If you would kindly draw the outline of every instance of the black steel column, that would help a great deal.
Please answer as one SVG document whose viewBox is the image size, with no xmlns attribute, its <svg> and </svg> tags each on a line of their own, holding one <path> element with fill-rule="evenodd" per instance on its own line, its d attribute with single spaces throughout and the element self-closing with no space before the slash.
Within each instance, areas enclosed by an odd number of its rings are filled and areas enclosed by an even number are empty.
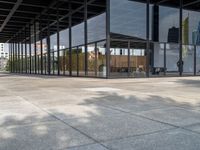
<svg viewBox="0 0 200 150">
<path fill-rule="evenodd" d="M 49 14 L 48 16 L 48 23 L 47 36 L 47 61 L 48 65 L 47 63 L 47 70 L 49 76 L 51 73 L 51 54 L 50 41 L 50 27 Z"/>
<path fill-rule="evenodd" d="M 12 42 L 14 41 L 11 41 L 10 46 L 9 59 L 9 63 L 10 61 L 9 66 L 9 70 L 11 74 L 12 70 Z"/>
<path fill-rule="evenodd" d="M 43 36 L 42 25 L 41 17 L 40 15 L 39 24 L 39 28 L 40 42 L 40 56 L 41 54 L 40 61 L 40 69 L 41 69 L 40 73 L 43 74 L 43 42 L 42 37 L 43 39 L 42 34 Z"/>
<path fill-rule="evenodd" d="M 166 43 L 164 43 L 164 75 L 166 76 L 167 67 L 166 64 Z"/>
<path fill-rule="evenodd" d="M 159 42 L 159 6 L 158 5 L 154 5 L 152 8 L 153 12 L 152 11 L 153 15 L 152 13 L 153 18 L 152 16 L 152 23 L 153 21 L 152 26 L 152 40 L 156 42 Z"/>
<path fill-rule="evenodd" d="M 8 71 L 11 72 L 11 55 L 10 57 L 11 53 L 11 43 L 9 41 L 8 45 L 9 51 L 9 56 L 8 67 Z"/>
<path fill-rule="evenodd" d="M 13 47 L 12 60 L 12 68 L 14 74 L 15 71 L 15 65 L 14 67 L 15 61 L 15 38 L 14 36 L 13 43 Z"/>
<path fill-rule="evenodd" d="M 95 42 L 95 76 L 97 76 L 97 64 L 98 66 L 97 57 L 97 42 Z"/>
<path fill-rule="evenodd" d="M 13 38 L 12 47 L 12 74 L 14 71 L 14 48 L 15 50 L 14 45 L 14 40 Z"/>
<path fill-rule="evenodd" d="M 51 62 L 53 74 L 52 72 L 53 76 L 55 73 L 55 51 L 53 46 L 53 49 L 50 50 L 52 51 L 50 55 L 51 55 L 52 62 L 51 60 Z M 50 42 L 51 44 L 51 41 Z"/>
<path fill-rule="evenodd" d="M 149 77 L 149 72 L 150 58 L 150 43 L 149 34 L 150 36 L 149 30 L 149 26 L 150 28 L 149 23 L 150 21 L 149 16 L 149 12 L 150 0 L 147 0 L 146 11 L 146 41 L 147 39 L 146 43 L 147 41 L 146 46 L 146 76 Z"/>
<path fill-rule="evenodd" d="M 16 54 L 14 55 L 16 55 L 15 59 L 16 61 L 16 66 L 15 64 L 16 68 L 16 73 L 18 73 L 18 43 L 17 45 L 18 38 L 16 36 Z"/>
<path fill-rule="evenodd" d="M 87 10 L 88 12 L 87 7 L 87 0 L 84 0 L 84 37 L 85 43 L 84 41 L 85 47 L 85 76 L 88 76 L 88 48 L 87 44 L 88 42 L 87 27 Z"/>
<path fill-rule="evenodd" d="M 21 67 L 21 71 L 23 74 L 24 68 L 24 59 L 23 61 L 24 57 L 23 56 L 24 54 L 23 49 L 24 51 L 23 46 L 23 39 L 21 35 L 21 61 L 22 59 L 21 64 L 22 62 Z"/>
<path fill-rule="evenodd" d="M 196 57 L 196 45 L 194 45 L 194 74 L 196 77 L 196 60 L 197 62 Z"/>
<path fill-rule="evenodd" d="M 182 8 L 183 10 L 183 0 L 179 0 L 180 4 L 180 9 L 179 14 L 180 12 L 179 17 L 179 65 L 180 63 L 179 68 L 179 75 L 182 76 L 183 70 L 182 55 L 182 19 L 183 13 L 182 15 L 183 11 Z"/>
<path fill-rule="evenodd" d="M 72 6 L 71 1 L 69 1 L 69 76 L 72 76 L 72 28 L 71 30 L 72 26 L 72 8 L 71 4 Z"/>
<path fill-rule="evenodd" d="M 21 63 L 20 56 L 20 36 L 18 36 L 18 40 L 17 45 L 18 43 L 17 47 L 18 45 L 18 72 L 19 74 L 21 70 L 20 65 L 21 64 L 20 61 Z"/>
<path fill-rule="evenodd" d="M 12 50 L 11 59 L 12 65 L 11 63 L 12 67 L 12 74 L 14 71 L 14 40 L 13 38 L 12 45 Z"/>
<path fill-rule="evenodd" d="M 11 42 L 13 41 L 9 41 L 8 45 L 9 47 L 9 57 L 8 66 L 8 70 L 11 74 L 11 56 L 12 50 L 12 46 Z"/>
<path fill-rule="evenodd" d="M 24 40 L 25 48 L 25 72 L 27 75 L 27 38 L 26 40 L 27 34 L 27 30 L 25 26 L 25 42 Z"/>
<path fill-rule="evenodd" d="M 14 41 L 11 41 L 10 46 L 9 60 L 10 64 L 9 63 L 10 73 L 12 73 L 12 42 Z"/>
<path fill-rule="evenodd" d="M 35 56 L 34 57 L 35 61 L 34 59 L 34 64 L 35 68 L 34 73 L 37 74 L 37 52 L 36 51 L 37 47 L 36 42 L 36 21 L 34 21 L 34 54 Z"/>
<path fill-rule="evenodd" d="M 18 60 L 19 62 L 18 57 L 18 35 L 16 38 L 16 73 L 18 73 L 19 67 L 18 68 L 19 63 Z"/>
<path fill-rule="evenodd" d="M 60 34 L 59 30 L 61 30 L 59 28 L 60 24 L 59 19 L 59 15 L 58 4 L 57 7 L 57 67 L 58 71 L 57 74 L 60 75 Z"/>
<path fill-rule="evenodd" d="M 79 55 L 78 50 L 79 52 L 79 47 L 77 45 L 76 51 L 77 63 L 77 76 L 79 76 Z"/>
<path fill-rule="evenodd" d="M 130 77 L 131 72 L 130 65 L 130 41 L 128 41 L 128 76 Z"/>
<path fill-rule="evenodd" d="M 106 78 L 109 78 L 110 76 L 110 0 L 107 0 L 106 3 Z"/>
<path fill-rule="evenodd" d="M 16 59 L 16 36 L 15 38 L 14 44 L 14 48 L 13 52 L 14 50 L 13 57 L 13 65 L 14 69 L 13 67 L 14 70 L 14 74 L 16 71 L 16 62 L 17 64 Z"/>
<path fill-rule="evenodd" d="M 29 68 L 30 66 L 29 70 L 30 68 L 30 72 L 29 72 L 31 75 L 32 71 L 32 55 L 31 50 L 32 52 L 31 47 L 31 25 L 29 25 L 29 60 L 30 58 L 29 62 L 30 60 L 29 66 L 30 64 Z"/>
</svg>

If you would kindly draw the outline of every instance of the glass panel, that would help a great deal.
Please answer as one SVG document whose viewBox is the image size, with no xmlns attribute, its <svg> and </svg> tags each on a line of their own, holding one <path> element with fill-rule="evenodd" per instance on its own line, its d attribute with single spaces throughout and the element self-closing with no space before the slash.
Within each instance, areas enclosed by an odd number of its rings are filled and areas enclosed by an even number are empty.
<svg viewBox="0 0 200 150">
<path fill-rule="evenodd" d="M 152 43 L 150 47 L 151 47 L 151 50 L 152 54 L 151 52 L 152 56 L 151 54 L 152 58 L 149 60 L 151 60 L 150 63 L 151 63 L 150 68 L 151 74 L 149 75 L 156 76 L 160 76 L 164 75 L 165 71 L 164 64 L 164 43 Z"/>
<path fill-rule="evenodd" d="M 183 73 L 186 75 L 190 75 L 194 74 L 194 46 L 188 45 L 184 45 L 182 46 L 183 50 L 182 48 L 183 54 L 182 52 L 183 66 Z"/>
<path fill-rule="evenodd" d="M 72 48 L 72 74 L 73 76 L 77 76 L 77 47 L 73 47 L 75 48 Z"/>
<path fill-rule="evenodd" d="M 131 42 L 130 45 L 130 76 L 133 77 L 137 78 L 140 77 L 146 77 L 146 58 L 145 54 L 146 46 L 146 42 Z"/>
<path fill-rule="evenodd" d="M 43 56 L 43 61 L 44 67 L 43 68 L 45 76 L 47 73 L 47 66 L 48 64 L 47 55 L 46 52 Z"/>
<path fill-rule="evenodd" d="M 166 71 L 168 72 L 166 72 L 168 76 L 175 76 L 173 75 L 177 76 L 179 73 L 179 69 L 177 64 L 179 60 L 179 45 L 177 44 L 166 44 Z"/>
<path fill-rule="evenodd" d="M 106 39 L 106 13 L 104 13 L 102 14 L 92 18 L 87 21 L 88 25 L 88 42 L 90 43 L 95 41 L 99 41 L 105 39 Z"/>
<path fill-rule="evenodd" d="M 41 57 L 41 42 L 39 41 L 37 41 L 36 45 L 36 49 L 37 59 L 36 57 L 37 61 L 36 59 L 37 63 L 37 73 L 40 74 L 41 72 L 41 62 L 40 57 L 41 59 L 40 55 Z"/>
<path fill-rule="evenodd" d="M 39 22 L 35 22 L 37 23 L 34 25 L 36 25 L 35 30 L 36 28 L 36 35 L 35 39 L 36 43 L 34 43 L 34 48 L 36 48 L 35 52 L 36 50 L 36 55 L 35 60 L 36 58 L 35 62 L 36 61 L 35 63 L 36 67 L 35 65 L 36 69 L 36 73 L 39 74 L 40 73 L 39 68 L 39 60 L 40 50 L 40 46 L 37 45 L 40 44 L 39 37 Z"/>
<path fill-rule="evenodd" d="M 118 41 L 111 41 L 110 56 L 110 75 L 113 77 L 127 77 L 128 75 L 128 42 Z"/>
<path fill-rule="evenodd" d="M 85 76 L 85 47 L 84 46 L 80 46 L 79 48 L 78 46 L 78 65 L 79 69 L 78 67 L 79 72 L 79 74 L 78 72 L 79 76 Z"/>
<path fill-rule="evenodd" d="M 67 29 L 60 31 L 60 50 L 67 48 L 69 48 L 69 30 Z"/>
<path fill-rule="evenodd" d="M 75 47 L 73 46 L 78 46 L 84 44 L 84 23 L 82 23 L 73 27 L 72 28 L 72 46 Z"/>
<path fill-rule="evenodd" d="M 47 39 L 46 38 L 42 40 L 43 44 L 43 73 L 46 74 L 47 74 Z"/>
<path fill-rule="evenodd" d="M 196 74 L 199 75 L 200 75 L 200 46 L 196 46 Z"/>
<path fill-rule="evenodd" d="M 50 35 L 50 40 L 51 54 L 51 73 L 53 74 L 57 74 L 58 70 L 57 69 L 57 34 L 58 33 L 54 34 L 51 36 Z"/>
<path fill-rule="evenodd" d="M 183 30 L 182 28 L 183 32 L 183 43 L 184 45 L 193 44 L 200 44 L 200 40 L 197 39 L 200 39 L 200 13 L 198 12 L 186 10 L 183 10 L 183 20 L 182 24 Z"/>
<path fill-rule="evenodd" d="M 25 74 L 26 70 L 26 56 L 25 53 L 26 55 L 25 48 L 25 43 L 23 43 L 23 71 Z"/>
<path fill-rule="evenodd" d="M 63 53 L 64 51 L 64 66 L 65 64 L 64 71 L 64 75 L 69 75 L 69 66 L 70 68 L 69 63 L 69 49 L 67 48 L 68 49 L 64 49 Z"/>
<path fill-rule="evenodd" d="M 104 41 L 105 42 L 101 42 L 97 43 L 97 70 L 96 68 L 97 72 L 97 76 L 102 77 L 106 77 L 106 47 L 105 49 L 106 45 L 106 42 Z"/>
<path fill-rule="evenodd" d="M 27 46 L 26 44 L 27 48 L 27 73 L 30 73 L 30 54 L 29 45 L 29 41 L 27 41 Z"/>
<path fill-rule="evenodd" d="M 60 33 L 60 74 L 65 75 L 69 75 L 69 30 L 67 29 L 63 30 Z"/>
<path fill-rule="evenodd" d="M 179 39 L 179 9 L 175 8 L 160 6 L 159 7 L 159 41 L 162 42 L 174 43 L 178 43 Z"/>
<path fill-rule="evenodd" d="M 113 38 L 117 37 L 122 38 L 126 38 L 124 37 L 129 36 L 134 39 L 146 39 L 146 3 L 142 3 L 128 0 L 110 0 L 110 23 L 111 37 Z"/>
<path fill-rule="evenodd" d="M 64 75 L 65 65 L 65 54 L 64 50 L 60 50 L 60 68 L 59 66 L 60 70 L 60 74 L 63 75 Z"/>
<path fill-rule="evenodd" d="M 95 44 L 91 44 L 89 45 L 88 46 L 88 61 L 87 59 L 88 63 L 88 76 L 96 76 L 96 62 L 97 64 L 96 59 Z"/>
<path fill-rule="evenodd" d="M 31 43 L 31 73 L 35 73 L 35 58 L 34 55 L 35 57 L 34 50 L 34 43 Z"/>
<path fill-rule="evenodd" d="M 85 36 L 84 19 L 83 21 L 84 17 L 84 13 L 79 13 L 82 12 L 84 12 L 84 9 L 79 10 L 81 11 L 79 12 L 74 13 L 72 16 L 72 24 L 73 22 L 72 27 L 72 47 L 83 45 L 85 42 L 85 38 L 84 34 Z"/>
</svg>

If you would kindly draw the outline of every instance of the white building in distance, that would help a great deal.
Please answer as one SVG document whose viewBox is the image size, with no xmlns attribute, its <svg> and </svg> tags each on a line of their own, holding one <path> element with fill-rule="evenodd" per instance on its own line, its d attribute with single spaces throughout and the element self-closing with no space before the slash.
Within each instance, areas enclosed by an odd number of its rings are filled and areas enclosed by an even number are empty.
<svg viewBox="0 0 200 150">
<path fill-rule="evenodd" d="M 0 70 L 5 70 L 9 57 L 8 51 L 7 53 L 6 51 L 6 45 L 4 43 L 0 43 Z"/>
</svg>

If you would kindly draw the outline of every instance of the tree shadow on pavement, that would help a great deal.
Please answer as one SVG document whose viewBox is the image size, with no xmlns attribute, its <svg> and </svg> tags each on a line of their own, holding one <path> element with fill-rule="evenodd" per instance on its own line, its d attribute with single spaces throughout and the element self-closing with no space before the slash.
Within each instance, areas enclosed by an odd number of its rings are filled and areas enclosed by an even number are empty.
<svg viewBox="0 0 200 150">
<path fill-rule="evenodd" d="M 178 102 L 174 99 L 158 96 L 146 96 L 122 95 L 115 92 L 96 92 L 96 95 L 90 98 L 84 99 L 81 103 L 71 104 L 67 103 L 68 99 L 66 97 L 66 104 L 62 103 L 62 105 L 58 106 L 45 107 L 38 105 L 42 112 L 38 113 L 29 113 L 25 111 L 13 111 L 12 109 L 5 111 L 0 111 L 1 116 L 0 119 L 0 150 L 68 150 L 66 149 L 73 150 L 78 147 L 85 146 L 96 143 L 102 146 L 100 143 L 105 141 L 127 137 L 136 135 L 145 134 L 159 131 L 157 124 L 159 124 L 149 120 L 141 120 L 141 119 L 132 117 L 131 113 L 135 113 L 139 114 L 143 112 L 158 109 L 187 105 L 188 108 L 193 109 L 194 106 L 189 103 L 182 103 Z M 156 127 L 151 127 L 151 131 L 148 130 L 149 123 Z M 137 128 L 142 128 L 139 130 L 133 129 L 137 123 Z M 103 146 L 101 150 L 107 150 Z M 34 104 L 34 101 L 30 102 Z"/>
</svg>

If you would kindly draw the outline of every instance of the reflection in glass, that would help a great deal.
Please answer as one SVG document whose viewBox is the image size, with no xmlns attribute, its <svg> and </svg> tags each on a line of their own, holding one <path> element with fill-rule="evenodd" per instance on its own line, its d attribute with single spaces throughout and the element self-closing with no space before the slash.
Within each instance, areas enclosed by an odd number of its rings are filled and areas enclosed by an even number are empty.
<svg viewBox="0 0 200 150">
<path fill-rule="evenodd" d="M 164 75 L 165 71 L 164 64 L 164 43 L 152 43 L 151 46 L 153 53 L 154 57 L 153 55 L 153 64 L 150 69 L 151 70 L 151 74 L 154 76 L 159 76 Z"/>
<path fill-rule="evenodd" d="M 200 75 L 200 46 L 196 46 L 196 74 L 199 75 Z"/>
<path fill-rule="evenodd" d="M 110 56 L 110 72 L 111 76 L 123 77 L 128 76 L 128 42 L 116 41 L 111 41 Z"/>
<path fill-rule="evenodd" d="M 198 41 L 198 37 L 200 37 L 200 30 L 199 32 L 200 28 L 200 14 L 199 12 L 186 10 L 184 8 L 183 13 L 182 29 L 183 33 L 183 44 L 185 45 L 192 44 L 197 45 L 195 44 L 200 44 L 200 41 Z"/>
<path fill-rule="evenodd" d="M 78 49 L 78 68 L 79 66 L 78 71 L 79 69 L 78 75 L 81 76 L 85 76 L 85 47 L 83 46 L 79 46 Z"/>
<path fill-rule="evenodd" d="M 179 71 L 178 65 L 177 64 L 179 60 L 179 45 L 177 44 L 166 44 L 166 67 L 167 75 L 170 76 L 178 75 Z"/>
<path fill-rule="evenodd" d="M 103 14 L 96 16 L 90 19 L 89 18 L 87 22 L 88 24 L 88 41 L 89 43 L 102 40 L 105 39 L 106 39 L 106 15 L 104 12 Z"/>
<path fill-rule="evenodd" d="M 146 55 L 145 57 L 146 43 L 144 42 L 131 42 L 130 45 L 130 76 L 133 77 L 137 78 L 140 77 L 145 77 L 146 75 Z"/>
<path fill-rule="evenodd" d="M 42 42 L 38 41 L 36 43 L 36 51 L 37 59 L 36 57 L 37 61 L 36 59 L 37 65 L 37 73 L 40 74 L 41 72 L 41 44 L 40 43 Z"/>
<path fill-rule="evenodd" d="M 58 66 L 57 57 L 57 33 L 50 36 L 50 41 L 51 55 L 51 74 L 56 74 L 58 72 L 57 67 L 58 69 L 57 64 Z"/>
<path fill-rule="evenodd" d="M 79 24 L 75 26 L 72 27 L 72 46 L 75 47 L 73 46 L 78 46 L 84 44 L 85 40 L 84 42 L 84 23 L 80 23 L 82 24 Z"/>
<path fill-rule="evenodd" d="M 95 50 L 96 52 L 95 48 L 95 44 L 91 44 L 89 45 L 88 46 L 88 55 L 87 53 L 88 59 L 87 57 L 88 61 L 87 59 L 88 63 L 88 76 L 95 76 L 96 75 L 95 71 L 96 71 L 95 67 L 96 69 L 95 65 L 96 67 L 96 55 Z"/>
<path fill-rule="evenodd" d="M 111 33 L 113 33 L 118 35 L 119 36 L 130 36 L 135 39 L 146 39 L 146 5 L 147 4 L 138 2 L 127 0 L 110 0 L 110 27 Z M 111 35 L 112 38 L 112 34 Z"/>
<path fill-rule="evenodd" d="M 183 45 L 182 48 L 183 53 L 182 51 L 183 66 L 183 73 L 186 75 L 193 74 L 194 72 L 194 46 L 188 45 Z"/>
<path fill-rule="evenodd" d="M 178 43 L 179 39 L 179 9 L 170 7 L 160 6 L 159 7 L 159 41 L 162 42 L 174 43 Z"/>
<path fill-rule="evenodd" d="M 97 76 L 102 77 L 106 77 L 106 47 L 105 49 L 106 44 L 105 43 L 107 42 L 103 41 L 105 42 L 101 42 L 97 43 L 97 50 L 96 48 L 97 52 L 96 51 L 97 55 L 97 69 L 96 67 L 97 72 Z"/>
<path fill-rule="evenodd" d="M 78 55 L 77 51 L 78 49 L 79 48 L 75 47 L 73 48 L 72 49 L 72 74 L 73 76 L 77 76 L 77 68 L 78 70 L 77 65 L 78 65 L 77 62 L 77 53 Z"/>
<path fill-rule="evenodd" d="M 43 48 L 43 73 L 46 74 L 47 74 L 47 64 L 48 66 L 47 59 L 47 39 L 46 38 L 42 40 Z"/>
</svg>

